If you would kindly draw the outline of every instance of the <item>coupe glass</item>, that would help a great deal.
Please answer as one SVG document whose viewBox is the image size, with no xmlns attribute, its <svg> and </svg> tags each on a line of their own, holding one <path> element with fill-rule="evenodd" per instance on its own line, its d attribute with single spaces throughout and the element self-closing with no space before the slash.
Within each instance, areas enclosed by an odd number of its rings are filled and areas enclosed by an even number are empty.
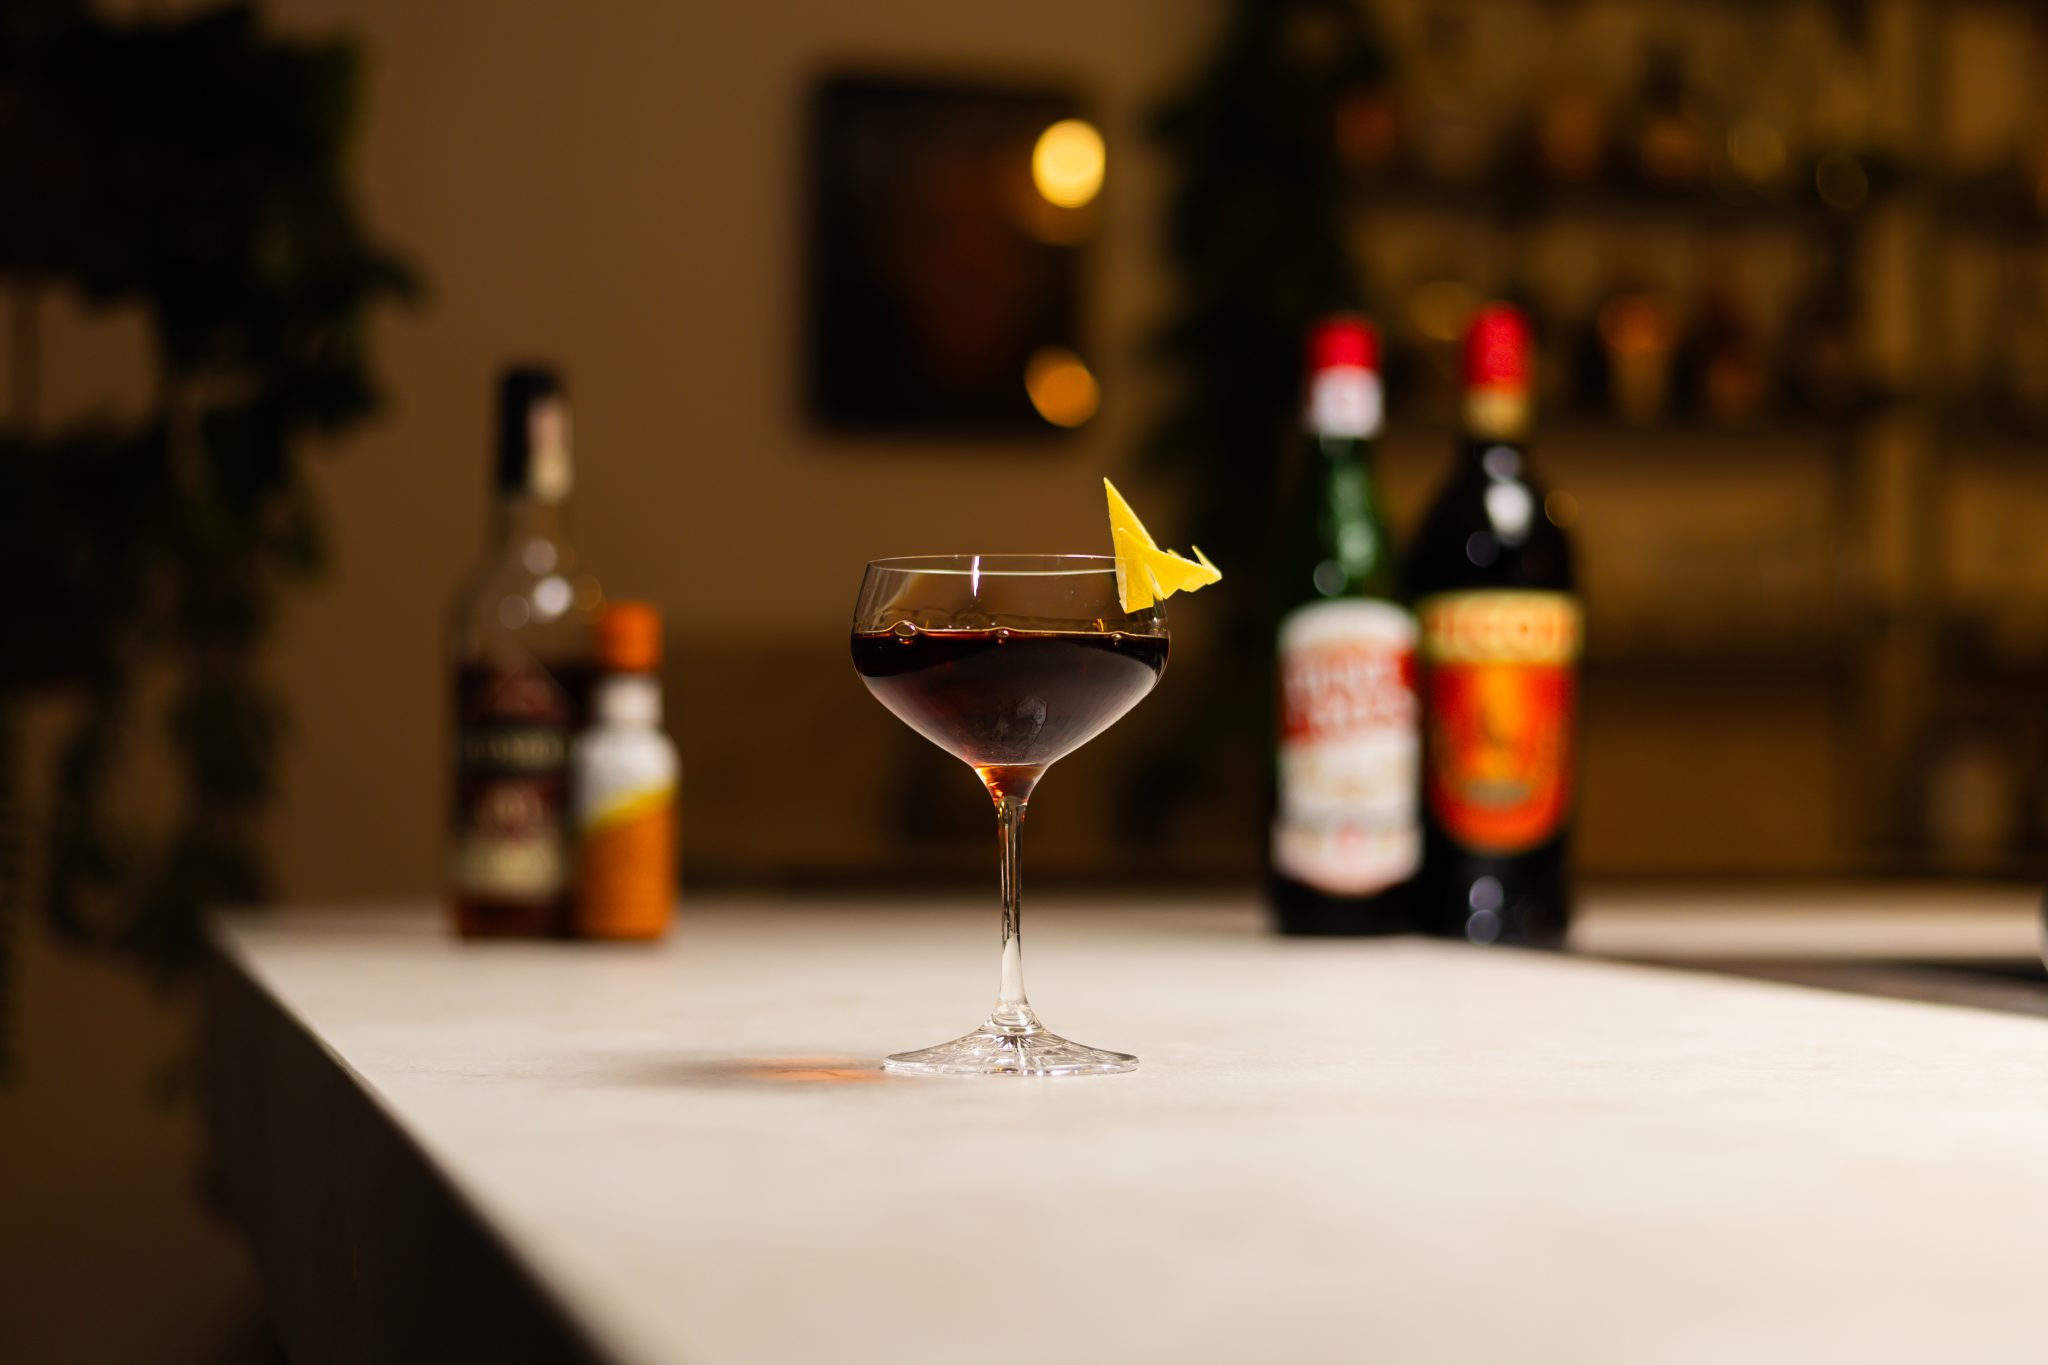
<svg viewBox="0 0 2048 1365">
<path fill-rule="evenodd" d="M 1030 794 L 1050 764 L 1104 731 L 1153 689 L 1167 662 L 1169 640 L 1163 608 L 1126 613 L 1120 606 L 1113 559 L 1078 555 L 960 555 L 880 559 L 868 564 L 854 613 L 851 648 L 855 668 L 872 693 L 907 725 L 973 768 L 994 800 L 998 821 L 1002 909 L 1000 990 L 995 1008 L 983 1025 L 953 1042 L 887 1058 L 887 1070 L 927 1074 L 1040 1075 L 1102 1074 L 1133 1069 L 1136 1057 L 1075 1044 L 1045 1029 L 1026 998 L 1021 967 L 1019 835 Z"/>
</svg>

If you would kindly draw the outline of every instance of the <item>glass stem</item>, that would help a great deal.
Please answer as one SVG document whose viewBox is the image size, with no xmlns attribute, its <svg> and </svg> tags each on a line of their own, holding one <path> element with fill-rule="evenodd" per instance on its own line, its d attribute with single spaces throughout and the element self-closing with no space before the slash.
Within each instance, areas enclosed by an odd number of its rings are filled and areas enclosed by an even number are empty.
<svg viewBox="0 0 2048 1365">
<path fill-rule="evenodd" d="M 995 796 L 1000 846 L 1000 877 L 1002 904 L 1002 942 L 1001 983 L 998 1003 L 990 1018 L 991 1026 L 1004 1031 L 1034 1030 L 1041 1027 L 1027 999 L 1023 981 L 1021 937 L 1021 909 L 1019 841 L 1028 798 L 1000 792 Z"/>
</svg>

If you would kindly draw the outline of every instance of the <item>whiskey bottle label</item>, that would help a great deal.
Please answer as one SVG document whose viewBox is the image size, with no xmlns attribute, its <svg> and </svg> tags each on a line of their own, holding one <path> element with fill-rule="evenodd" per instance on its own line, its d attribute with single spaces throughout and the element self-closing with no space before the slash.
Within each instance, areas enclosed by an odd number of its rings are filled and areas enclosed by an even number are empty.
<svg viewBox="0 0 2048 1365">
<path fill-rule="evenodd" d="M 470 666 L 459 669 L 456 684 L 457 742 L 452 881 L 458 895 L 486 899 L 551 902 L 567 895 L 569 876 L 566 817 L 567 765 L 574 713 L 571 697 L 556 679 L 538 665 L 521 668 Z"/>
<path fill-rule="evenodd" d="M 1559 833 L 1569 815 L 1574 794 L 1577 663 L 1582 650 L 1583 622 L 1579 603 L 1570 595 L 1532 591 L 1473 591 L 1433 595 L 1419 605 L 1427 721 L 1425 795 L 1432 818 L 1455 842 L 1489 854 L 1514 854 L 1544 843 Z"/>
<path fill-rule="evenodd" d="M 1417 801 L 1419 752 L 1415 617 L 1394 603 L 1374 600 L 1341 600 L 1307 604 L 1286 616 L 1279 631 L 1278 808 L 1272 835 L 1272 859 L 1276 872 L 1333 896 L 1363 896 L 1413 877 L 1421 861 Z"/>
</svg>

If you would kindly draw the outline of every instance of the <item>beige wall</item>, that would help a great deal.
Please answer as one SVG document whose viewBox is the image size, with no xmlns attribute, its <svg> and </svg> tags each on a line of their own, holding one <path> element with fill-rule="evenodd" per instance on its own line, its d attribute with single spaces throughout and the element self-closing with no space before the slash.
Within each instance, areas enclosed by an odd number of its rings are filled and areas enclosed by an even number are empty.
<svg viewBox="0 0 2048 1365">
<path fill-rule="evenodd" d="M 848 752 L 900 738 L 849 676 L 842 635 L 862 562 L 875 555 L 933 549 L 1094 548 L 1104 537 L 1095 479 L 1122 472 L 1143 414 L 1133 344 L 1159 310 L 1154 165 L 1141 137 L 1142 112 L 1206 34 L 1210 7 L 1160 0 L 999 7 L 952 3 L 601 4 L 286 0 L 274 7 L 295 26 L 358 29 L 374 46 L 372 113 L 360 170 L 371 222 L 414 252 L 435 286 L 427 306 L 382 328 L 381 365 L 394 399 L 388 417 L 322 468 L 339 556 L 333 583 L 292 607 L 277 664 L 298 719 L 275 849 L 293 897 L 425 891 L 435 882 L 439 833 L 440 621 L 451 586 L 479 549 L 484 506 L 487 394 L 494 366 L 511 354 L 554 355 L 571 371 L 582 460 L 578 536 L 613 591 L 657 600 L 671 613 L 691 816 L 707 850 L 787 813 L 796 762 L 828 738 Z M 1087 306 L 1106 403 L 1098 421 L 1069 441 L 918 443 L 830 439 L 804 427 L 797 412 L 800 110 L 808 79 L 839 62 L 1072 81 L 1095 106 L 1112 150 L 1106 232 L 1091 262 Z M 829 821 L 818 842 L 783 840 L 790 868 L 830 868 L 858 856 L 859 828 Z M 756 716 L 735 736 L 725 697 L 786 689 L 787 716 Z"/>
</svg>

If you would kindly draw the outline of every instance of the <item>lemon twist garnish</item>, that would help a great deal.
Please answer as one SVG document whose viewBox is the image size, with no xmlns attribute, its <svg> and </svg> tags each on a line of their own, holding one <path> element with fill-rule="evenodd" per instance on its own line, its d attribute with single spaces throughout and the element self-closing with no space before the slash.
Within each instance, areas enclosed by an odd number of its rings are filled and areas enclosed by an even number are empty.
<svg viewBox="0 0 2048 1365">
<path fill-rule="evenodd" d="M 1105 479 L 1120 605 L 1126 613 L 1144 610 L 1176 592 L 1194 590 L 1221 580 L 1221 573 L 1196 546 L 1193 560 L 1158 547 L 1135 513 L 1111 482 Z"/>
</svg>

